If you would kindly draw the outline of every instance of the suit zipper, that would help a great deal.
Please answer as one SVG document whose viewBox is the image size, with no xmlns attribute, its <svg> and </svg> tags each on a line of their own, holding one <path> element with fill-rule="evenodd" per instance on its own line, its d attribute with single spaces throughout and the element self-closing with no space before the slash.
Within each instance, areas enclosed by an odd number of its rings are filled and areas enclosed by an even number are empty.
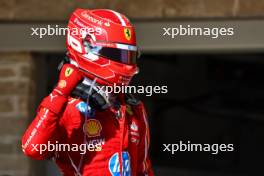
<svg viewBox="0 0 264 176">
<path fill-rule="evenodd" d="M 120 108 L 121 117 L 120 119 L 122 122 L 122 126 L 120 127 L 121 133 L 121 144 L 119 153 L 120 163 L 120 176 L 123 176 L 123 159 L 122 155 L 123 149 L 124 132 L 125 124 L 126 120 L 124 116 L 125 112 L 124 114 L 125 110 L 124 112 L 125 109 L 123 109 L 127 107 L 125 106 L 124 106 Z"/>
</svg>

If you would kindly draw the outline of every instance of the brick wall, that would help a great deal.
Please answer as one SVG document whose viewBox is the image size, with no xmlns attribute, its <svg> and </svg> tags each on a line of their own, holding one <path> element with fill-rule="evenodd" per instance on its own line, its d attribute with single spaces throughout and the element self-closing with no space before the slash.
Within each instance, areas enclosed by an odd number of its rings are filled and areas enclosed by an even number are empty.
<svg viewBox="0 0 264 176">
<path fill-rule="evenodd" d="M 0 175 L 24 176 L 28 176 L 29 168 L 29 160 L 22 154 L 21 147 L 21 136 L 25 129 L 29 121 L 32 111 L 30 103 L 33 97 L 33 84 L 31 74 L 33 67 L 33 61 L 30 54 L 26 53 L 0 53 L 0 128 Z"/>
</svg>

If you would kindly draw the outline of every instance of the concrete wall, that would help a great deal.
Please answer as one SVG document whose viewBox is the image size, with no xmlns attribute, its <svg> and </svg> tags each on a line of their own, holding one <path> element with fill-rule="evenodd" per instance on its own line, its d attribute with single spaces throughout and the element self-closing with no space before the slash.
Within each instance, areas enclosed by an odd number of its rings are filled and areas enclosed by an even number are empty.
<svg viewBox="0 0 264 176">
<path fill-rule="evenodd" d="M 77 7 L 84 8 L 109 8 L 123 13 L 133 18 L 184 18 L 217 17 L 264 17 L 264 0 L 144 0 L 146 1 L 138 0 L 129 1 L 117 0 L 108 1 L 106 0 L 80 0 L 76 1 L 62 0 L 47 0 L 43 1 L 39 0 L 0 0 L 0 20 L 5 20 L 9 21 L 13 20 L 22 21 L 36 21 L 59 20 L 66 20 L 71 12 Z"/>
</svg>

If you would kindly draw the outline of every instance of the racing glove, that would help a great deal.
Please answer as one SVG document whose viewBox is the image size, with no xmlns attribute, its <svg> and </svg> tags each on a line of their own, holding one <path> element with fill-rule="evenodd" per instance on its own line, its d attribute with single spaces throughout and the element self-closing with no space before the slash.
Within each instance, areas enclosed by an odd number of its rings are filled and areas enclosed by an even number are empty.
<svg viewBox="0 0 264 176">
<path fill-rule="evenodd" d="M 74 65 L 68 64 L 64 64 L 61 69 L 58 82 L 56 86 L 53 90 L 48 97 L 44 98 L 40 106 L 44 107 L 52 111 L 57 114 L 59 114 L 62 110 L 65 104 L 65 102 L 67 102 L 68 97 L 71 93 L 72 91 L 82 79 L 83 77 L 80 71 Z"/>
<path fill-rule="evenodd" d="M 79 70 L 74 65 L 68 64 L 64 64 L 60 72 L 59 79 L 58 83 L 54 90 L 55 91 L 60 94 L 66 97 L 68 97 L 71 93 L 72 91 L 76 86 L 82 79 L 82 76 Z"/>
</svg>

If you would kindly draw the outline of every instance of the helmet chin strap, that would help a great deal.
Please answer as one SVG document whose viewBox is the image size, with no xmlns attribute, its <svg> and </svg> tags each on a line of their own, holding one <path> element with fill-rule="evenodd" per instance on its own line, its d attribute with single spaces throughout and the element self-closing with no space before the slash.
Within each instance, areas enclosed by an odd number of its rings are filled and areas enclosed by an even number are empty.
<svg viewBox="0 0 264 176">
<path fill-rule="evenodd" d="M 88 96 L 86 102 L 88 106 L 90 103 L 90 95 L 92 94 L 92 90 L 97 86 L 95 86 L 97 78 L 95 78 L 91 83 L 90 85 L 90 80 L 89 80 L 89 84 L 87 83 L 87 85 L 91 87 L 90 88 L 88 91 Z M 88 82 L 88 79 L 87 81 L 85 77 L 84 82 L 87 82 Z"/>
<path fill-rule="evenodd" d="M 89 105 L 94 108 L 98 108 L 103 110 L 108 108 L 112 106 L 116 98 L 113 94 L 107 92 L 104 86 L 101 86 L 96 82 L 97 78 L 93 79 L 95 80 L 88 79 L 90 78 L 85 78 L 82 82 L 77 85 L 75 89 L 72 93 L 73 96 L 78 97 L 90 103 L 89 104 Z"/>
</svg>

